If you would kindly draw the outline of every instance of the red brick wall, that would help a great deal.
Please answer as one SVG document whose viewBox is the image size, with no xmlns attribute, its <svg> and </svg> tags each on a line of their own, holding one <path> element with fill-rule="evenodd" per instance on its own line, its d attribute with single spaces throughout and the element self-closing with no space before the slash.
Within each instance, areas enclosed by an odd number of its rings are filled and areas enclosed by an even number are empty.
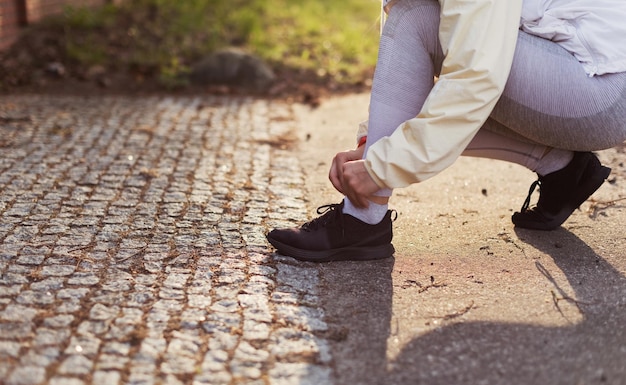
<svg viewBox="0 0 626 385">
<path fill-rule="evenodd" d="M 119 3 L 121 0 L 0 0 L 0 50 L 7 48 L 10 44 L 14 42 L 18 35 L 21 27 L 26 24 L 35 22 L 46 16 L 61 12 L 65 6 L 97 6 L 112 2 Z"/>
<path fill-rule="evenodd" d="M 14 0 L 0 0 L 0 50 L 9 46 L 18 36 L 21 25 L 25 22 L 24 17 L 23 10 L 20 10 L 18 1 Z"/>
</svg>

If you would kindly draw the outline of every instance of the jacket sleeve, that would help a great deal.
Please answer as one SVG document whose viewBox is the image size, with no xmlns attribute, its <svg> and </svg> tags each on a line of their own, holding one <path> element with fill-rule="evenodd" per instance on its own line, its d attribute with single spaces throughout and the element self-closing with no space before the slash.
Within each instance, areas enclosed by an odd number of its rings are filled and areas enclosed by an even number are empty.
<svg viewBox="0 0 626 385">
<path fill-rule="evenodd" d="M 459 156 L 488 117 L 503 91 L 510 71 L 517 39 L 522 0 L 440 0 L 441 16 L 439 35 L 445 57 L 440 76 L 425 102 L 419 116 L 404 123 L 390 136 L 381 139 L 369 147 L 365 160 L 365 165 L 370 175 L 381 188 L 397 188 L 423 181 L 437 174 L 452 164 Z"/>
</svg>

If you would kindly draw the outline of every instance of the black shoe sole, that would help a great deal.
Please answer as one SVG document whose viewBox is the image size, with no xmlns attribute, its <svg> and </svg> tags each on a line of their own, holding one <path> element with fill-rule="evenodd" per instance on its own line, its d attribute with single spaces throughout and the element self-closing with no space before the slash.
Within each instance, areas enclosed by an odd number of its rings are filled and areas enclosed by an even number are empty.
<svg viewBox="0 0 626 385">
<path fill-rule="evenodd" d="M 289 256 L 302 261 L 317 262 L 344 261 L 363 261 L 383 259 L 391 257 L 395 253 L 395 249 L 391 243 L 377 246 L 369 246 L 349 247 L 318 251 L 306 250 L 293 247 L 282 243 L 275 240 L 269 239 L 269 241 L 277 250 L 278 254 Z"/>
<path fill-rule="evenodd" d="M 584 202 L 601 186 L 611 173 L 611 169 L 602 165 L 600 170 L 583 184 L 579 188 L 577 192 L 571 199 L 557 214 L 546 214 L 535 208 L 522 213 L 517 212 L 513 215 L 512 220 L 515 226 L 528 229 L 548 231 L 556 229 Z"/>
</svg>

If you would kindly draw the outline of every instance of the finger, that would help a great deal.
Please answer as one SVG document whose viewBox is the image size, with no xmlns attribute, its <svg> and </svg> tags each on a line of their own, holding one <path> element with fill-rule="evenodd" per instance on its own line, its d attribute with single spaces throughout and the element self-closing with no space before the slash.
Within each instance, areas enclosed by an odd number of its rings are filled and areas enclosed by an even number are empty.
<svg viewBox="0 0 626 385">
<path fill-rule="evenodd" d="M 329 173 L 329 179 L 336 190 L 343 194 L 343 187 L 341 171 L 342 171 L 342 167 L 338 166 L 341 164 L 337 162 L 336 156 L 333 160 Z"/>
<path fill-rule="evenodd" d="M 367 208 L 369 205 L 369 200 L 366 195 L 361 194 L 356 188 L 353 188 L 352 191 L 353 198 L 353 202 L 357 207 L 362 208 Z"/>
<path fill-rule="evenodd" d="M 344 180 L 343 190 L 345 194 L 355 207 L 360 208 L 366 208 L 369 206 L 369 202 L 366 197 L 362 196 L 355 190 L 355 186 L 351 186 L 348 180 Z"/>
</svg>

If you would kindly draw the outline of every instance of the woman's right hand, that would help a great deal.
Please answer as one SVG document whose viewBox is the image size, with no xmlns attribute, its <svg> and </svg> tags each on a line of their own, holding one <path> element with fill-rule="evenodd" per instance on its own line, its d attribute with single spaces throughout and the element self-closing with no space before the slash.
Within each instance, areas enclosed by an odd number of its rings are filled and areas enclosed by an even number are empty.
<svg viewBox="0 0 626 385">
<path fill-rule="evenodd" d="M 329 178 L 336 190 L 345 195 L 345 193 L 343 190 L 343 168 L 344 164 L 348 162 L 362 159 L 364 152 L 365 148 L 364 144 L 355 149 L 341 152 L 337 153 L 333 159 L 331 167 L 329 173 Z"/>
</svg>

